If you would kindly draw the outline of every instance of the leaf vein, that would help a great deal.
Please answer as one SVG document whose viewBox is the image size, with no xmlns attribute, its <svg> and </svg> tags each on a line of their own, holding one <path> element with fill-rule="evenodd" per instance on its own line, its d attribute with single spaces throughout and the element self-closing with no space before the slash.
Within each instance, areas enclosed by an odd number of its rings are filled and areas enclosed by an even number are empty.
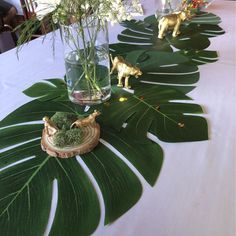
<svg viewBox="0 0 236 236">
<path fill-rule="evenodd" d="M 16 194 L 10 202 L 2 212 L 0 215 L 0 217 L 4 215 L 5 213 L 6 211 L 9 217 L 9 208 L 14 202 L 17 198 L 30 183 L 32 180 L 41 169 L 47 162 L 49 160 L 50 156 L 48 156 L 38 167 L 36 170 L 31 176 L 25 184 L 18 190 Z"/>
</svg>

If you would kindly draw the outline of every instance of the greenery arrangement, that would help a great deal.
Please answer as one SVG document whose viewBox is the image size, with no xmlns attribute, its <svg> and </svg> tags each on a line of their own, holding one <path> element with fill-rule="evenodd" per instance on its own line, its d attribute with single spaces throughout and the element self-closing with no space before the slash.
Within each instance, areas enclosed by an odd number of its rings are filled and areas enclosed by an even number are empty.
<svg viewBox="0 0 236 236">
<path fill-rule="evenodd" d="M 163 152 L 158 143 L 152 141 L 147 137 L 147 133 L 155 136 L 160 140 L 168 142 L 182 142 L 208 140 L 208 129 L 206 120 L 200 114 L 204 112 L 199 105 L 185 101 L 191 99 L 187 94 L 195 88 L 194 84 L 199 80 L 199 74 L 198 65 L 217 61 L 217 52 L 205 50 L 210 44 L 209 38 L 225 33 L 219 26 L 220 18 L 211 13 L 201 12 L 190 22 L 182 26 L 181 35 L 175 39 L 168 35 L 162 40 L 157 39 L 158 32 L 154 15 L 147 18 L 143 21 L 127 21 L 122 24 L 127 28 L 118 37 L 120 43 L 110 45 L 112 55 L 121 55 L 134 64 L 138 63 L 143 72 L 142 77 L 138 80 L 132 79 L 133 94 L 116 86 L 116 78 L 112 76 L 112 95 L 110 101 L 92 108 L 102 112 L 98 119 L 101 129 L 101 137 L 99 145 L 91 152 L 77 157 L 65 160 L 50 157 L 40 149 L 40 139 L 43 126 L 41 122 L 42 117 L 46 115 L 50 117 L 56 112 L 68 112 L 76 115 L 83 115 L 92 111 L 86 111 L 68 101 L 65 81 L 61 79 L 50 79 L 46 81 L 37 83 L 24 91 L 25 94 L 36 99 L 18 108 L 0 122 L 0 147 L 2 151 L 0 155 L 0 227 L 3 235 L 43 235 L 48 227 L 51 235 L 89 235 L 94 232 L 99 223 L 101 215 L 100 203 L 94 185 L 94 181 L 98 185 L 102 194 L 105 207 L 105 215 L 104 224 L 109 224 L 126 212 L 138 201 L 142 194 L 142 185 L 136 174 L 129 168 L 130 164 L 139 172 L 150 185 L 154 186 L 160 172 L 163 160 Z M 52 209 L 52 197 L 56 203 L 54 215 Z M 88 168 L 94 179 L 89 178 L 87 173 Z M 173 53 L 172 46 L 181 50 Z M 54 220 L 48 225 L 49 216 Z"/>
<path fill-rule="evenodd" d="M 71 125 L 72 125 L 72 124 L 77 118 L 77 116 L 73 113 L 57 112 L 49 119 L 61 130 L 69 130 Z"/>
<path fill-rule="evenodd" d="M 36 7 L 35 11 L 36 17 L 22 24 L 19 28 L 22 28 L 19 40 L 20 45 L 29 40 L 38 28 L 43 24 L 47 24 L 52 30 L 60 26 L 62 39 L 65 49 L 65 61 L 67 81 L 69 96 L 72 102 L 81 104 L 86 103 L 100 103 L 110 98 L 109 55 L 108 48 L 107 21 L 113 24 L 126 20 L 132 19 L 131 15 L 132 11 L 140 12 L 142 9 L 139 0 L 126 1 L 117 0 L 113 1 L 107 0 L 34 0 Z"/>
<path fill-rule="evenodd" d="M 18 41 L 19 45 L 20 45 L 30 40 L 33 34 L 44 24 L 50 25 L 52 29 L 58 28 L 58 24 L 67 25 L 74 22 L 79 24 L 80 31 L 77 31 L 81 34 L 83 34 L 84 26 L 88 27 L 94 21 L 98 18 L 103 22 L 108 21 L 113 24 L 118 23 L 125 20 L 131 20 L 133 11 L 137 12 L 141 12 L 142 10 L 139 0 L 116 0 L 112 1 L 108 0 L 32 0 L 32 4 L 36 6 L 35 12 L 35 16 L 18 27 L 22 29 L 20 37 Z M 82 22 L 83 19 L 87 18 L 88 16 L 89 18 L 87 22 Z"/>
<path fill-rule="evenodd" d="M 74 113 L 58 112 L 57 112 L 49 119 L 61 130 L 57 133 L 56 133 L 54 138 L 53 139 L 54 145 L 60 148 L 62 148 L 71 145 L 73 146 L 78 145 L 82 142 L 82 130 L 77 128 L 78 129 L 70 129 L 70 128 L 72 124 L 77 118 L 77 117 Z"/>
</svg>

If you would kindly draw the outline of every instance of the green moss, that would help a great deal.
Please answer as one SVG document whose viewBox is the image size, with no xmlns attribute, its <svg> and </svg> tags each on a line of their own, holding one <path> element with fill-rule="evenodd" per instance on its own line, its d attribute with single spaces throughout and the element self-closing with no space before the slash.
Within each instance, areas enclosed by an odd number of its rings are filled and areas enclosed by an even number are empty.
<svg viewBox="0 0 236 236">
<path fill-rule="evenodd" d="M 50 119 L 60 130 L 55 134 L 53 138 L 53 142 L 56 147 L 63 148 L 67 146 L 71 146 L 78 145 L 82 143 L 82 129 L 78 128 L 72 129 L 70 129 L 71 124 L 78 119 L 77 115 L 73 114 L 74 113 L 62 112 L 56 112 Z"/>
<path fill-rule="evenodd" d="M 66 112 L 56 112 L 51 118 L 50 120 L 60 129 L 63 130 L 69 130 L 72 123 L 76 120 L 77 120 L 77 116 L 75 114 Z"/>
<path fill-rule="evenodd" d="M 55 135 L 53 139 L 54 145 L 60 148 L 62 148 L 66 146 L 72 146 L 81 144 L 82 140 L 82 130 L 77 128 L 76 129 L 64 130 L 62 130 L 55 134 Z"/>
</svg>

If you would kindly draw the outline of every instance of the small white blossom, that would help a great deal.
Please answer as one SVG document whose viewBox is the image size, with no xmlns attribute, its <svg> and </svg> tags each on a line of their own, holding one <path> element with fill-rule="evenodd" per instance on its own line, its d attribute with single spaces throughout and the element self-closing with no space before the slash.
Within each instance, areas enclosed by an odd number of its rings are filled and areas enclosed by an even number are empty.
<svg viewBox="0 0 236 236">
<path fill-rule="evenodd" d="M 84 3 L 86 4 L 81 4 L 81 9 L 85 10 L 86 11 L 90 9 L 88 8 L 92 7 L 88 4 L 90 3 Z"/>
<path fill-rule="evenodd" d="M 35 0 L 34 3 L 35 1 L 36 9 L 35 8 L 36 17 L 40 20 L 42 20 L 45 16 L 54 11 L 61 2 L 61 0 Z"/>
<path fill-rule="evenodd" d="M 37 6 L 35 11 L 38 19 L 41 20 L 47 15 L 55 10 L 53 17 L 53 22 L 56 23 L 64 20 L 60 18 L 62 16 L 61 12 L 65 12 L 68 17 L 71 15 L 76 16 L 76 12 L 75 10 L 78 5 L 85 13 L 91 8 L 94 15 L 101 20 L 105 20 L 111 22 L 112 25 L 119 22 L 127 20 L 131 20 L 134 13 L 142 14 L 142 8 L 139 0 L 90 0 L 92 1 L 86 0 L 34 0 Z M 60 6 L 60 8 L 57 7 Z"/>
</svg>

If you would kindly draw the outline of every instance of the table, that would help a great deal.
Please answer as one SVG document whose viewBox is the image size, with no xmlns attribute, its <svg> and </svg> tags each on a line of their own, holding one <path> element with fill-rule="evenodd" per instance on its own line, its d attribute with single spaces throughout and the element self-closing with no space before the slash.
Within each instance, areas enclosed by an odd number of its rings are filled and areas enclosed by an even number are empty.
<svg viewBox="0 0 236 236">
<path fill-rule="evenodd" d="M 236 38 L 235 14 L 236 6 L 236 1 L 228 1 L 216 0 L 208 9 L 222 18 L 221 27 L 227 32 L 222 36 L 211 38 L 211 46 L 207 49 L 219 51 L 219 62 L 200 66 L 200 79 L 195 90 L 188 95 L 197 103 L 203 106 L 209 125 L 209 141 L 182 143 L 166 143 L 156 140 L 162 146 L 165 153 L 163 166 L 158 180 L 153 188 L 149 186 L 143 181 L 144 189 L 142 197 L 134 207 L 111 225 L 104 227 L 101 222 L 94 236 L 154 236 L 158 235 L 163 236 L 233 236 L 236 232 L 236 191 L 235 187 L 236 179 L 235 171 L 236 143 L 236 127 L 235 123 L 236 113 L 235 101 L 236 95 L 236 48 L 235 44 Z M 62 53 L 60 40 L 56 39 L 56 48 L 55 57 L 53 57 L 49 37 L 42 46 L 42 38 L 38 38 L 23 48 L 19 55 L 19 61 L 15 54 L 15 49 L 0 55 L 0 120 L 8 114 L 31 99 L 21 94 L 23 90 L 39 80 L 58 77 L 62 78 L 65 72 Z M 155 1 L 143 1 L 145 14 L 149 15 L 153 13 Z M 116 27 L 112 32 L 112 41 L 116 40 L 114 36 L 120 31 L 122 27 Z"/>
</svg>

